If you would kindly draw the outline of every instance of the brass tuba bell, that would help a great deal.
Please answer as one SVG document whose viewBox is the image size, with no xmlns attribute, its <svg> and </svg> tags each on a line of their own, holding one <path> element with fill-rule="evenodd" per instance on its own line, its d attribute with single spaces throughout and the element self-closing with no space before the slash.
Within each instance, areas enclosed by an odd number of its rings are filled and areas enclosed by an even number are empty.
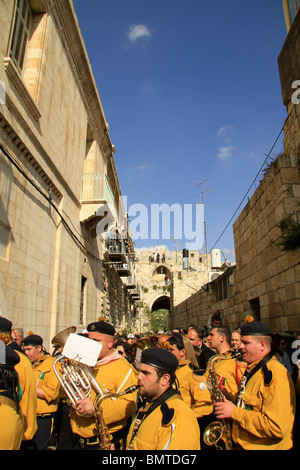
<svg viewBox="0 0 300 470">
<path fill-rule="evenodd" d="M 71 333 L 75 333 L 76 329 L 76 327 L 74 326 L 72 326 L 65 329 L 58 333 L 52 338 L 51 342 L 54 346 L 55 347 L 55 351 L 60 348 L 64 346 L 68 338 Z"/>
</svg>

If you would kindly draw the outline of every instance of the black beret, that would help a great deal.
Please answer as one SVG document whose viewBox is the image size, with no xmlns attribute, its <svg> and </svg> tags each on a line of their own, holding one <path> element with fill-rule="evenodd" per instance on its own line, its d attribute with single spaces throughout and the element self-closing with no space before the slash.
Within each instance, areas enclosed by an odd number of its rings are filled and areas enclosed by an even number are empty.
<svg viewBox="0 0 300 470">
<path fill-rule="evenodd" d="M 9 320 L 3 317 L 0 317 L 0 332 L 7 332 L 11 331 L 12 326 L 12 322 Z"/>
<path fill-rule="evenodd" d="M 174 332 L 170 338 L 169 337 L 168 341 L 170 344 L 174 344 L 175 343 L 178 347 L 183 348 L 184 348 L 184 343 L 183 339 L 182 334 L 178 333 L 179 332 Z"/>
<path fill-rule="evenodd" d="M 255 321 L 251 321 L 253 322 L 243 324 L 240 329 L 241 333 L 242 336 L 246 336 L 250 335 L 255 336 L 271 336 L 271 331 L 269 326 L 263 323 Z"/>
<path fill-rule="evenodd" d="M 25 346 L 31 345 L 35 346 L 44 344 L 43 343 L 43 338 L 38 335 L 33 334 L 28 336 L 22 340 L 22 344 Z"/>
<path fill-rule="evenodd" d="M 152 347 L 143 350 L 141 356 L 141 363 L 149 365 L 169 372 L 175 372 L 179 364 L 177 359 L 172 353 L 167 350 L 160 348 L 156 347 Z"/>
<path fill-rule="evenodd" d="M 15 365 L 19 363 L 20 362 L 20 358 L 17 352 L 14 351 L 11 347 L 7 346 L 2 342 L 0 342 L 0 368 L 6 368 L 13 369 Z"/>
<path fill-rule="evenodd" d="M 115 328 L 110 324 L 106 322 L 102 321 L 97 321 L 92 323 L 87 326 L 87 331 L 90 332 L 95 332 L 104 334 L 112 336 L 114 336 L 115 332 Z"/>
</svg>

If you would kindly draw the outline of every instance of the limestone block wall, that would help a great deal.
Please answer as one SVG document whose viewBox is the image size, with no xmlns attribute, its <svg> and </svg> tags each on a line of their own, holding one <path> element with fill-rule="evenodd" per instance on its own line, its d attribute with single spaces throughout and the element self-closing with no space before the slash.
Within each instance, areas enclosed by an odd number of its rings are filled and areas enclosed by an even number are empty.
<svg viewBox="0 0 300 470">
<path fill-rule="evenodd" d="M 228 288 L 228 297 L 218 302 L 216 300 L 216 286 L 217 280 L 209 284 L 209 293 L 201 291 L 174 308 L 172 315 L 173 323 L 189 323 L 197 319 L 198 325 L 206 324 L 209 316 L 214 310 L 220 310 L 226 322 L 233 328 L 239 326 L 248 314 L 268 323 L 274 331 L 300 330 L 300 249 L 289 251 L 283 251 L 278 244 L 283 231 L 277 226 L 287 216 L 299 212 L 300 200 L 296 188 L 300 187 L 299 159 L 282 153 L 277 159 L 275 163 L 271 165 L 256 191 L 233 225 L 236 257 L 236 284 Z"/>
<path fill-rule="evenodd" d="M 276 331 L 300 329 L 299 293 L 300 253 L 299 249 L 291 251 L 283 251 L 278 245 L 282 232 L 278 225 L 286 216 L 294 214 L 294 209 L 299 208 L 300 199 L 293 193 L 293 185 L 298 186 L 300 182 L 299 175 L 299 162 L 297 158 L 284 154 L 279 156 L 268 172 L 264 179 L 234 225 L 234 231 L 237 265 L 237 281 L 240 290 L 243 294 L 240 300 L 242 310 L 246 312 L 248 302 L 255 298 L 259 299 L 261 320 L 267 322 Z"/>
</svg>

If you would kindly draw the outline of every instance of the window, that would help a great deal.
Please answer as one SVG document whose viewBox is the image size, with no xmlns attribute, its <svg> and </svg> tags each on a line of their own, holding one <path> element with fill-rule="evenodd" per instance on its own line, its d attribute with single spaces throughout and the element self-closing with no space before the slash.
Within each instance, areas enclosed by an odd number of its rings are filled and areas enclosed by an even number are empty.
<svg viewBox="0 0 300 470">
<path fill-rule="evenodd" d="M 81 325 L 83 324 L 85 320 L 86 304 L 86 291 L 87 277 L 86 279 L 83 275 L 81 278 L 81 289 L 80 308 L 80 317 L 79 321 Z"/>
<path fill-rule="evenodd" d="M 257 298 L 256 298 L 249 300 L 249 307 L 250 315 L 253 316 L 253 317 L 255 321 L 259 321 L 261 320 L 260 313 L 260 301 L 258 296 Z"/>
<path fill-rule="evenodd" d="M 223 277 L 217 281 L 215 281 L 216 293 L 216 302 L 222 301 L 228 297 L 228 278 L 229 277 L 225 276 Z"/>
<path fill-rule="evenodd" d="M 17 68 L 20 73 L 23 68 L 26 51 L 29 39 L 30 31 L 32 20 L 32 14 L 27 0 L 17 0 L 15 6 L 14 24 L 13 25 L 9 50 L 9 56 L 12 60 Z"/>
</svg>

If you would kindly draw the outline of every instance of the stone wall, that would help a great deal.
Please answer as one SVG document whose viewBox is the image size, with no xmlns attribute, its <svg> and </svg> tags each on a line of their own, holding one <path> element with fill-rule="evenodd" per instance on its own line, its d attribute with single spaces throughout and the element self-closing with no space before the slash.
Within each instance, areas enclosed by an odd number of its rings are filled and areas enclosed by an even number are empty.
<svg viewBox="0 0 300 470">
<path fill-rule="evenodd" d="M 188 251 L 188 259 L 183 259 L 183 251 L 169 251 L 164 247 L 157 247 L 153 252 L 144 250 L 136 250 L 138 259 L 135 268 L 135 275 L 140 291 L 140 298 L 139 305 L 143 305 L 151 312 L 156 303 L 166 297 L 169 299 L 169 307 L 171 310 L 178 305 L 185 304 L 184 300 L 190 297 L 193 299 L 200 287 L 208 283 L 214 273 L 216 275 L 223 271 L 222 266 L 216 268 L 212 268 L 210 254 L 201 254 L 200 256 L 198 251 Z M 143 315 L 142 322 L 138 321 L 137 326 L 143 323 L 145 331 L 150 329 L 149 321 L 143 313 L 143 307 L 137 312 Z M 173 320 L 170 316 L 169 326 L 173 327 Z M 166 274 L 168 278 L 168 284 L 166 285 L 165 278 Z M 159 261 L 157 261 L 156 255 L 159 254 Z"/>
<path fill-rule="evenodd" d="M 9 49 L 14 5 L 11 0 L 3 0 L 0 6 L 0 79 L 5 85 L 5 102 L 0 109 L 0 315 L 10 318 L 15 327 L 23 327 L 26 335 L 29 329 L 44 337 L 46 348 L 50 346 L 51 338 L 59 331 L 73 324 L 81 331 L 90 322 L 103 315 L 122 327 L 125 313 L 132 308 L 127 302 L 127 292 L 120 277 L 103 267 L 103 243 L 95 233 L 96 222 L 94 209 L 106 201 L 98 198 L 91 207 L 90 201 L 82 201 L 82 178 L 85 173 L 105 175 L 107 185 L 111 187 L 114 200 L 118 199 L 120 191 L 107 124 L 72 4 L 70 0 L 55 0 L 51 1 L 29 0 L 33 13 L 33 26 L 22 71 L 17 69 L 12 59 L 6 54 Z"/>
</svg>

